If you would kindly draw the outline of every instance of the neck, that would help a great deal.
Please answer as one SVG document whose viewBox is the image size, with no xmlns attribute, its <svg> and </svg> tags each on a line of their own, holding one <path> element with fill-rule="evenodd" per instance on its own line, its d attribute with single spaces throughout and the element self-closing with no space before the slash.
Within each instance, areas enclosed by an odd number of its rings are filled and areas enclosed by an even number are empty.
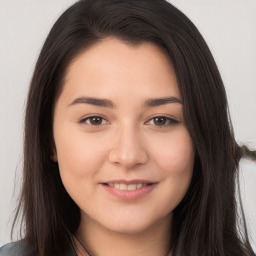
<svg viewBox="0 0 256 256">
<path fill-rule="evenodd" d="M 88 250 L 91 254 L 91 256 L 102 256 L 100 255 L 109 256 L 133 256 L 137 255 L 144 256 L 171 256 L 171 253 L 167 254 L 170 250 L 170 242 L 171 238 L 170 235 L 171 221 L 169 220 L 163 221 L 154 225 L 146 230 L 140 232 L 134 233 L 125 233 L 115 232 L 105 228 L 96 223 L 92 220 L 88 221 L 88 219 L 85 221 L 82 220 L 78 230 L 77 235 L 82 243 Z"/>
</svg>

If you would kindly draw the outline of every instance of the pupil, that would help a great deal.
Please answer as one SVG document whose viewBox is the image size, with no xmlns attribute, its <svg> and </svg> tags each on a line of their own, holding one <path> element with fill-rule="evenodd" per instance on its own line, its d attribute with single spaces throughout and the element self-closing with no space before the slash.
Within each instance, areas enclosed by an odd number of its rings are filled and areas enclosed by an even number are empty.
<svg viewBox="0 0 256 256">
<path fill-rule="evenodd" d="M 165 125 L 166 121 L 166 118 L 164 117 L 158 117 L 154 118 L 154 124 L 157 125 Z"/>
<path fill-rule="evenodd" d="M 92 117 L 91 120 L 91 124 L 96 125 L 102 124 L 101 123 L 102 119 L 99 117 Z"/>
</svg>

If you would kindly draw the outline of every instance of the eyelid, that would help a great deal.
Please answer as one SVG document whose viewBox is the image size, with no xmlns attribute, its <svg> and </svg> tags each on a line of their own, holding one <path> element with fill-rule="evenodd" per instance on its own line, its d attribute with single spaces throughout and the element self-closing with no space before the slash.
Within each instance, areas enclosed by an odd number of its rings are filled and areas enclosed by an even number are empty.
<svg viewBox="0 0 256 256">
<path fill-rule="evenodd" d="M 152 117 L 145 123 L 150 125 L 149 122 L 154 120 L 154 118 L 167 118 L 165 119 L 169 120 L 170 123 L 168 124 L 160 125 L 152 124 L 153 126 L 161 128 L 167 128 L 169 127 L 177 124 L 181 122 L 176 119 L 172 117 L 164 115 L 157 115 Z"/>
<path fill-rule="evenodd" d="M 169 127 L 177 124 L 181 122 L 172 117 L 165 115 L 157 115 L 152 117 L 147 121 L 144 123 L 147 125 L 152 125 L 159 128 L 167 128 Z M 106 118 L 99 114 L 92 114 L 85 116 L 79 120 L 80 125 L 81 124 L 84 124 L 89 126 L 97 128 L 105 125 L 110 123 Z M 97 117 L 103 120 L 105 122 L 102 124 L 98 124 L 100 125 L 94 124 L 95 125 L 86 123 L 86 121 L 93 117 Z M 164 118 L 170 123 L 161 125 L 154 124 L 151 124 L 149 123 L 155 119 L 153 118 Z"/>
<path fill-rule="evenodd" d="M 80 125 L 81 124 L 85 124 L 89 126 L 95 127 L 99 127 L 110 123 L 106 118 L 101 115 L 97 114 L 91 114 L 86 116 L 85 116 L 79 120 Z M 93 117 L 97 117 L 100 118 L 106 122 L 104 124 L 96 125 L 91 124 L 87 124 L 86 121 Z"/>
</svg>

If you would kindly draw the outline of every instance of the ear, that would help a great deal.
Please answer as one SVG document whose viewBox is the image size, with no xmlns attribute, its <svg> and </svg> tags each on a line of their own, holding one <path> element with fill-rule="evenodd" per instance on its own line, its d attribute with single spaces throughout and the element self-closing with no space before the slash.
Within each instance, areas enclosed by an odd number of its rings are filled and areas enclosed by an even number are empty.
<svg viewBox="0 0 256 256">
<path fill-rule="evenodd" d="M 51 160 L 54 162 L 58 162 L 57 155 L 57 154 L 55 151 L 51 156 Z"/>
<path fill-rule="evenodd" d="M 55 145 L 53 146 L 51 151 L 52 151 L 50 158 L 53 162 L 58 162 L 57 153 Z"/>
</svg>

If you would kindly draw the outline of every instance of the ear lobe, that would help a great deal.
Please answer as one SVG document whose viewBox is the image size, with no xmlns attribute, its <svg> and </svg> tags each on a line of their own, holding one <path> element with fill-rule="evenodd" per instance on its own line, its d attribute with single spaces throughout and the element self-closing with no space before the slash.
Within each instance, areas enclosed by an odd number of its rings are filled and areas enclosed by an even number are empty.
<svg viewBox="0 0 256 256">
<path fill-rule="evenodd" d="M 51 153 L 50 159 L 54 162 L 58 162 L 57 154 L 55 146 L 52 150 L 52 155 Z"/>
<path fill-rule="evenodd" d="M 54 162 L 58 162 L 57 155 L 55 151 L 53 155 L 52 153 L 51 160 Z"/>
<path fill-rule="evenodd" d="M 53 139 L 52 138 L 50 149 L 51 154 L 50 157 L 51 161 L 56 162 L 58 162 L 57 153 L 55 143 Z"/>
</svg>

